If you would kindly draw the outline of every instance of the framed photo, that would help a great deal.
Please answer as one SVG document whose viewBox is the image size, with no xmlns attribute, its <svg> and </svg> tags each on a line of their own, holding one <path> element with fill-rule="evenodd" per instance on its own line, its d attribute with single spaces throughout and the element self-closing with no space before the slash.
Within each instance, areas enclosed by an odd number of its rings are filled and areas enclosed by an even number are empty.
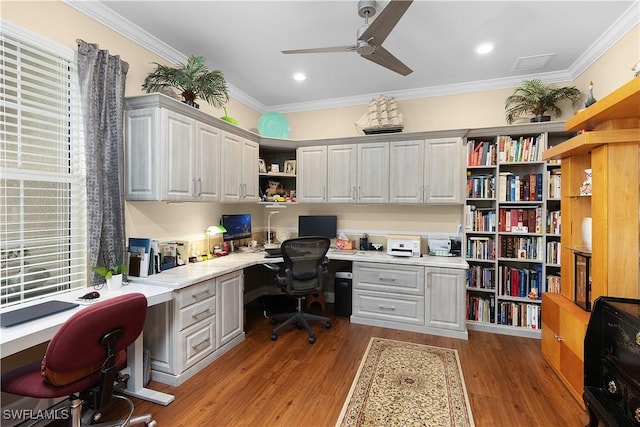
<svg viewBox="0 0 640 427">
<path fill-rule="evenodd" d="M 288 160 L 284 162 L 284 172 L 288 174 L 296 174 L 296 160 Z"/>
<path fill-rule="evenodd" d="M 259 159 L 259 173 L 267 173 L 266 164 L 264 159 Z"/>
</svg>

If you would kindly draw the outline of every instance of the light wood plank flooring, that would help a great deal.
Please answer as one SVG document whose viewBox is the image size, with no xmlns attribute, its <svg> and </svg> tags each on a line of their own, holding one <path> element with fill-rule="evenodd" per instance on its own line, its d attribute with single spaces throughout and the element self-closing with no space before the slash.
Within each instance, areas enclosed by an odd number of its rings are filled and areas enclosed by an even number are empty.
<svg viewBox="0 0 640 427">
<path fill-rule="evenodd" d="M 313 325 L 317 339 L 315 344 L 308 344 L 306 331 L 293 328 L 281 334 L 277 341 L 270 341 L 272 326 L 263 316 L 259 307 L 251 306 L 247 316 L 245 341 L 179 387 L 173 387 L 151 381 L 150 388 L 175 394 L 175 401 L 166 407 L 136 400 L 136 413 L 153 412 L 159 426 L 334 426 L 369 340 L 373 336 L 456 349 L 459 355 L 476 426 L 585 426 L 589 416 L 570 395 L 540 355 L 540 340 L 469 331 L 469 341 L 353 324 L 345 317 L 333 317 L 333 327 L 329 329 L 318 323 Z"/>
</svg>

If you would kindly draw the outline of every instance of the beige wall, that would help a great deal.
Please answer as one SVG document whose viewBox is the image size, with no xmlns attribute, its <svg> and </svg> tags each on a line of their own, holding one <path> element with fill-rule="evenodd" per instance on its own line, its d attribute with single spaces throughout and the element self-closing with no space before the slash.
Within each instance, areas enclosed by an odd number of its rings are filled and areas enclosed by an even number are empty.
<svg viewBox="0 0 640 427">
<path fill-rule="evenodd" d="M 130 96 L 142 94 L 140 86 L 146 74 L 154 68 L 153 61 L 163 62 L 160 58 L 59 1 L 27 2 L 2 1 L 2 18 L 62 44 L 73 48 L 77 38 L 94 43 L 114 54 L 118 54 L 130 64 L 126 94 Z M 300 205 L 290 207 L 273 217 L 274 226 L 294 230 L 297 225 L 297 215 L 313 213 L 339 213 L 339 228 L 356 235 L 368 230 L 372 234 L 383 234 L 391 232 L 426 232 L 431 231 L 454 232 L 461 219 L 461 207 L 433 207 L 390 205 L 384 206 Z M 172 204 L 157 202 L 127 202 L 127 236 L 154 237 L 165 239 L 192 238 L 202 235 L 207 226 L 217 222 L 223 212 L 235 213 L 246 212 L 253 214 L 254 229 L 266 229 L 266 216 L 264 207 L 253 205 L 202 204 L 192 203 Z M 498 126 L 504 125 L 504 99 L 511 93 L 510 89 L 400 101 L 400 108 L 404 115 L 406 132 Z M 636 27 L 605 54 L 573 83 L 585 92 L 589 80 L 595 81 L 595 98 L 601 98 L 630 79 L 632 75 L 630 68 L 640 57 L 640 27 Z M 297 140 L 357 136 L 354 122 L 363 114 L 364 106 L 286 114 L 292 130 L 290 138 Z M 260 113 L 235 100 L 231 100 L 228 106 L 229 115 L 239 120 L 240 126 L 246 129 L 256 129 Z M 221 116 L 222 112 L 204 104 L 200 109 L 215 116 Z M 565 107 L 562 121 L 574 113 Z"/>
</svg>

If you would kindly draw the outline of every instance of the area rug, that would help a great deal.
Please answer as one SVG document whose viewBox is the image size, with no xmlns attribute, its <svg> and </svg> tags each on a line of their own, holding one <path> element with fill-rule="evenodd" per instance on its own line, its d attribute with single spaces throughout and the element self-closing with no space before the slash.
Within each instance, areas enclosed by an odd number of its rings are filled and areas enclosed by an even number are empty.
<svg viewBox="0 0 640 427">
<path fill-rule="evenodd" d="M 474 427 L 474 423 L 457 352 L 456 350 L 373 337 L 370 341 L 337 422 L 335 426 L 431 426 L 435 427 L 458 426 Z"/>
</svg>

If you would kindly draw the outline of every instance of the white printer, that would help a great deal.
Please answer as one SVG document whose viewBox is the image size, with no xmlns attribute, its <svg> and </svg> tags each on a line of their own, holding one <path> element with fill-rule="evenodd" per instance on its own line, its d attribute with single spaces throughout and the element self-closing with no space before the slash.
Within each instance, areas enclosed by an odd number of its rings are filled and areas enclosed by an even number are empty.
<svg viewBox="0 0 640 427">
<path fill-rule="evenodd" d="M 387 255 L 397 256 L 420 257 L 421 255 L 421 241 L 420 236 L 408 235 L 387 235 Z"/>
</svg>

